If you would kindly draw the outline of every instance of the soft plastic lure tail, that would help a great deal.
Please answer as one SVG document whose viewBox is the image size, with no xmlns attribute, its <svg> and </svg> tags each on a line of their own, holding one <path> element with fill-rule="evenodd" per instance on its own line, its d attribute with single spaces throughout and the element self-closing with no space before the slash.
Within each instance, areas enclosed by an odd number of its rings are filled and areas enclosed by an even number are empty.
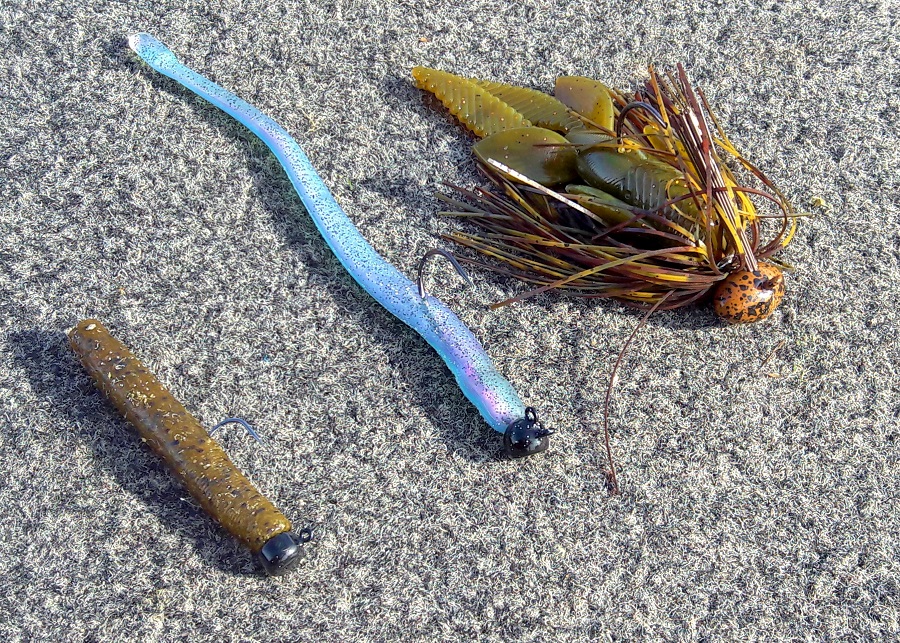
<svg viewBox="0 0 900 643">
<path fill-rule="evenodd" d="M 429 295 L 381 257 L 362 236 L 335 200 L 296 141 L 273 120 L 251 105 L 181 63 L 171 51 L 151 35 L 140 33 L 129 37 L 129 46 L 151 67 L 174 80 L 232 116 L 259 137 L 271 150 L 282 165 L 324 239 L 345 268 L 362 287 L 390 312 L 422 335 L 444 360 L 455 376 L 460 388 L 493 429 L 503 434 L 505 450 L 511 457 L 521 457 L 546 450 L 551 432 L 539 422 L 534 409 L 525 406 L 510 383 L 496 371 L 490 359 L 474 335 L 443 302 Z"/>
</svg>

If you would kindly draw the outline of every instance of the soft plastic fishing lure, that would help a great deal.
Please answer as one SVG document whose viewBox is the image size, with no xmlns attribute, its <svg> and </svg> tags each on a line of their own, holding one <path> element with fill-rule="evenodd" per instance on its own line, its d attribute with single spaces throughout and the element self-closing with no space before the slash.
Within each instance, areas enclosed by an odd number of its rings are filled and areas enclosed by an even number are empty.
<svg viewBox="0 0 900 643">
<path fill-rule="evenodd" d="M 464 277 L 468 279 L 451 255 L 442 251 L 428 252 L 420 263 L 418 284 L 412 282 L 379 255 L 362 236 L 335 200 L 296 141 L 277 123 L 254 107 L 181 63 L 171 51 L 151 35 L 142 33 L 129 37 L 129 46 L 151 67 L 176 81 L 233 117 L 255 134 L 268 146 L 282 165 L 324 239 L 345 268 L 362 287 L 390 312 L 423 336 L 445 361 L 466 397 L 473 403 L 491 427 L 502 434 L 506 453 L 514 458 L 545 451 L 552 430 L 544 427 L 531 407 L 526 407 L 510 383 L 498 373 L 482 346 L 471 332 L 443 302 L 425 292 L 422 282 L 422 272 L 426 259 L 433 254 L 441 254 L 449 258 Z"/>
<path fill-rule="evenodd" d="M 221 447 L 210 437 L 215 428 L 208 432 L 140 361 L 95 318 L 80 321 L 69 333 L 70 345 L 98 387 L 134 427 L 144 442 L 162 459 L 209 515 L 256 554 L 256 558 L 270 575 L 282 575 L 296 567 L 304 555 L 301 546 L 312 537 L 308 528 L 294 534 L 290 521 L 265 497 L 252 484 L 231 461 Z M 242 419 L 230 418 L 217 426 L 236 421 L 246 424 Z M 246 425 L 257 440 L 257 435 Z"/>
</svg>

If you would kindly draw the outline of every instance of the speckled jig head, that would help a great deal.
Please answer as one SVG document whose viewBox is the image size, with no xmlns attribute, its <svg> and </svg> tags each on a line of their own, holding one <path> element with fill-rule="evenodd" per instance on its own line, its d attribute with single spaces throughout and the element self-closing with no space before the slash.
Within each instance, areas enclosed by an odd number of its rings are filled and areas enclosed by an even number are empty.
<svg viewBox="0 0 900 643">
<path fill-rule="evenodd" d="M 777 308 L 784 293 L 784 275 L 772 257 L 792 239 L 797 216 L 784 196 L 760 170 L 739 154 L 717 123 L 701 91 L 693 89 L 681 65 L 676 75 L 661 75 L 651 68 L 648 82 L 631 97 L 586 77 L 558 77 L 553 97 L 538 91 L 416 67 L 412 73 L 418 87 L 434 94 L 480 140 L 472 148 L 491 186 L 474 190 L 455 189 L 464 196 L 462 202 L 443 196 L 455 211 L 443 213 L 464 218 L 485 230 L 483 235 L 455 232 L 445 237 L 491 258 L 488 263 L 460 256 L 460 261 L 513 276 L 536 287 L 495 307 L 555 288 L 585 297 L 612 298 L 642 308 L 673 309 L 711 297 L 716 314 L 730 323 L 764 320 Z M 761 190 L 743 185 L 723 160 L 729 158 L 759 180 Z M 761 221 L 773 217 L 781 228 L 767 240 L 763 240 Z M 766 215 L 758 211 L 750 197 L 769 200 L 780 212 Z"/>
<path fill-rule="evenodd" d="M 526 407 L 510 383 L 496 371 L 489 357 L 473 334 L 443 302 L 425 292 L 422 279 L 425 260 L 434 254 L 443 254 L 463 276 L 469 279 L 450 253 L 438 250 L 427 253 L 420 262 L 418 283 L 413 283 L 379 255 L 362 236 L 335 200 L 296 141 L 277 123 L 254 107 L 181 63 L 171 51 L 149 34 L 141 33 L 129 37 L 129 46 L 151 67 L 179 83 L 233 117 L 255 134 L 269 147 L 283 167 L 322 236 L 345 268 L 363 288 L 392 314 L 418 332 L 439 354 L 453 373 L 462 391 L 493 429 L 502 434 L 505 451 L 510 457 L 521 457 L 545 451 L 552 430 L 543 426 L 533 408 Z"/>
<path fill-rule="evenodd" d="M 130 423 L 153 451 L 159 455 L 206 512 L 251 550 L 269 575 L 281 575 L 296 567 L 302 559 L 302 545 L 312 536 L 307 528 L 295 534 L 290 521 L 267 499 L 263 496 L 230 460 L 224 451 L 194 418 L 141 362 L 97 320 L 89 319 L 81 322 L 69 332 L 70 345 L 99 388 Z"/>
</svg>

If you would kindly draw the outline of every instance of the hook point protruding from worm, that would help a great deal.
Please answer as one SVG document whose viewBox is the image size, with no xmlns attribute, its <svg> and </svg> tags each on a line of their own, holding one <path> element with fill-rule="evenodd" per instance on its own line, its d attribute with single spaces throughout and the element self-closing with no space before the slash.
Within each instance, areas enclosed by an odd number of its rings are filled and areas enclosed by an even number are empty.
<svg viewBox="0 0 900 643">
<path fill-rule="evenodd" d="M 457 272 L 470 288 L 474 285 L 468 274 L 453 254 L 448 251 L 437 248 L 433 248 L 426 252 L 421 259 L 419 264 L 417 282 L 420 297 L 425 300 L 427 293 L 424 284 L 424 270 L 428 259 L 433 256 L 438 255 L 442 256 L 449 260 Z"/>
</svg>

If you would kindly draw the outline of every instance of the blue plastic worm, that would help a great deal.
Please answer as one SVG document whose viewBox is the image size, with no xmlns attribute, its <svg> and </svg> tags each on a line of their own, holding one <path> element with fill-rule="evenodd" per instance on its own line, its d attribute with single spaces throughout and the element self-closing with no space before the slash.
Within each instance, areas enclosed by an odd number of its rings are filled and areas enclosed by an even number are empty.
<svg viewBox="0 0 900 643">
<path fill-rule="evenodd" d="M 273 120 L 251 105 L 181 63 L 171 51 L 151 35 L 141 32 L 129 37 L 129 46 L 151 67 L 174 80 L 232 116 L 256 135 L 269 147 L 283 167 L 322 236 L 344 267 L 365 290 L 390 312 L 422 335 L 444 360 L 455 376 L 460 388 L 492 428 L 504 435 L 505 450 L 510 456 L 519 457 L 546 450 L 551 430 L 544 428 L 533 409 L 526 407 L 510 383 L 496 371 L 490 359 L 474 335 L 443 302 L 427 294 L 423 297 L 416 285 L 380 256 L 361 235 L 316 172 L 305 153 L 292 137 Z"/>
</svg>

